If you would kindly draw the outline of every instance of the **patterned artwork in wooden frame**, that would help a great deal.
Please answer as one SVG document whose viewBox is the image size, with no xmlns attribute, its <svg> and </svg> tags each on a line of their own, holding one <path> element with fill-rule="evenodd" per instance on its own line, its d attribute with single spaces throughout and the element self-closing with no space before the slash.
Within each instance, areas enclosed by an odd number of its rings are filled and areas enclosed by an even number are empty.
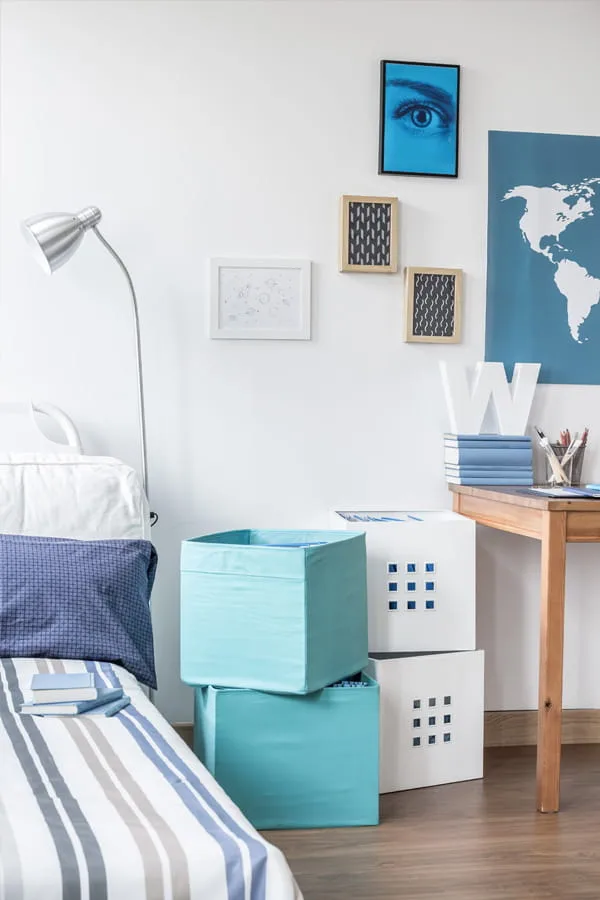
<svg viewBox="0 0 600 900">
<path fill-rule="evenodd" d="M 341 199 L 340 246 L 340 272 L 397 273 L 397 241 L 398 201 L 396 197 L 381 197 L 344 195 Z"/>
<path fill-rule="evenodd" d="M 462 269 L 406 267 L 405 272 L 405 342 L 458 343 L 461 337 Z"/>
</svg>

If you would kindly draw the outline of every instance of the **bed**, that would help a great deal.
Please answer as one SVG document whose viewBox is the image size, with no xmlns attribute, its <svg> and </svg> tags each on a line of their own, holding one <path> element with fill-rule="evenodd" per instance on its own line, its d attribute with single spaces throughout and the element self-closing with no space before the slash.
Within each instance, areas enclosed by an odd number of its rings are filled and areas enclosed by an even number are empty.
<svg viewBox="0 0 600 900">
<path fill-rule="evenodd" d="M 72 621 L 74 605 L 88 581 L 94 584 L 95 570 L 86 569 L 81 581 L 73 580 L 79 553 L 92 553 L 95 541 L 71 536 L 37 535 L 49 517 L 20 512 L 21 535 L 0 533 L 0 900 L 301 900 L 301 895 L 282 853 L 261 837 L 152 704 L 125 652 L 102 652 L 102 658 L 73 658 L 73 654 L 26 652 L 44 645 L 48 632 L 47 594 L 55 594 L 61 578 L 71 579 L 54 608 L 65 648 L 73 638 L 64 623 Z M 40 717 L 20 714 L 21 704 L 28 699 L 32 675 L 36 673 L 92 671 L 99 684 L 122 687 L 132 702 L 115 716 Z M 85 601 L 85 640 L 96 641 L 96 632 L 104 627 L 103 610 L 96 609 L 113 589 L 112 560 L 98 580 L 100 590 Z M 38 630 L 11 637 L 12 623 L 23 621 L 24 597 L 45 612 L 36 619 Z M 132 556 L 136 544 L 151 546 L 144 536 L 129 533 L 126 542 L 102 534 L 102 544 Z M 11 460 L 18 470 L 21 487 L 17 492 L 31 507 L 33 461 L 20 468 L 20 460 Z M 128 510 L 117 528 L 130 528 L 136 517 L 146 520 L 145 498 L 138 496 L 134 504 L 129 491 Z M 0 497 L 10 492 L 14 473 L 6 474 L 0 458 Z M 135 480 L 119 471 L 117 481 L 137 489 Z M 3 650 L 15 639 L 20 652 L 8 655 Z M 58 555 L 56 570 L 47 571 L 48 561 Z M 116 618 L 112 610 L 109 621 L 113 641 Z M 31 574 L 45 570 L 32 589 Z M 65 483 L 63 467 L 52 478 Z M 118 664 L 113 657 L 124 658 L 128 666 Z M 71 571 L 64 559 L 75 560 Z M 151 568 L 153 550 L 146 553 Z M 57 509 L 55 497 L 48 508 Z"/>
</svg>

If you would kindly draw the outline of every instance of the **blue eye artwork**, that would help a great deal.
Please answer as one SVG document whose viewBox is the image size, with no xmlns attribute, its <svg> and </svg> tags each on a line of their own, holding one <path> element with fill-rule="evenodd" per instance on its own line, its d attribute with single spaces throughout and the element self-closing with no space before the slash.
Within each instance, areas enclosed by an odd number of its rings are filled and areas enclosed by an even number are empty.
<svg viewBox="0 0 600 900">
<path fill-rule="evenodd" d="M 458 177 L 458 140 L 460 67 L 456 65 L 385 61 L 381 61 L 381 93 L 379 174 L 407 174 Z"/>
</svg>

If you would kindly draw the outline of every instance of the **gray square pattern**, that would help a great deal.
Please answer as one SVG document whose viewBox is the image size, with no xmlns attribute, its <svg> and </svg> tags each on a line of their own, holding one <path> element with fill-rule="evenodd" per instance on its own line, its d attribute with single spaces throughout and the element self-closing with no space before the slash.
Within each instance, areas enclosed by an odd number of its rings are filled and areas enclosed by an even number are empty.
<svg viewBox="0 0 600 900">
<path fill-rule="evenodd" d="M 439 744 L 450 744 L 452 740 L 452 695 L 444 695 L 440 697 L 430 697 L 426 699 L 414 699 L 412 703 L 413 710 L 427 707 L 428 713 L 427 718 L 417 717 L 412 717 L 412 727 L 410 733 L 410 740 L 413 747 L 435 746 Z"/>
</svg>

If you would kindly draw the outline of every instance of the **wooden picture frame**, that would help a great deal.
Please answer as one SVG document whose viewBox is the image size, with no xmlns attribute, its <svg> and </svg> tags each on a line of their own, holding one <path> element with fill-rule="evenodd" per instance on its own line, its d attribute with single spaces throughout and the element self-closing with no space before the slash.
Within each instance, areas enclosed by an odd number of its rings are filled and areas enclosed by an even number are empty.
<svg viewBox="0 0 600 900">
<path fill-rule="evenodd" d="M 462 269 L 438 268 L 405 267 L 405 331 L 404 340 L 408 342 L 447 343 L 458 343 L 461 339 L 462 290 Z"/>
<path fill-rule="evenodd" d="M 395 273 L 398 269 L 398 199 L 394 197 L 385 197 L 346 195 L 341 197 L 340 228 L 340 272 Z"/>
</svg>

